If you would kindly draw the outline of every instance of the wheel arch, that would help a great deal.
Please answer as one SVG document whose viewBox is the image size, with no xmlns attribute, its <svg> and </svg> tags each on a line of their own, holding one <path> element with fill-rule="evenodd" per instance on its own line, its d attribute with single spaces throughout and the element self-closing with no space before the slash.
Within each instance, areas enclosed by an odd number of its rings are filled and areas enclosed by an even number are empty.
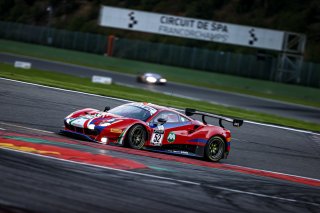
<svg viewBox="0 0 320 213">
<path fill-rule="evenodd" d="M 150 139 L 150 133 L 146 127 L 143 123 L 137 122 L 138 123 L 134 123 L 127 127 L 124 131 L 123 135 L 121 139 L 122 141 L 122 145 L 124 146 L 128 146 L 127 141 L 127 139 L 128 135 L 127 135 L 130 130 L 131 129 L 135 126 L 138 125 L 142 126 L 146 132 L 147 135 L 146 142 Z"/>
<path fill-rule="evenodd" d="M 228 129 L 227 131 L 219 127 L 217 127 L 211 131 L 208 132 L 207 137 L 207 142 L 213 137 L 217 136 L 223 139 L 223 140 L 225 144 L 225 153 L 229 152 L 230 150 L 230 141 L 227 140 L 228 134 Z M 228 136 L 231 138 L 231 135 Z M 229 133 L 230 135 L 230 132 Z"/>
<path fill-rule="evenodd" d="M 228 141 L 226 136 L 222 134 L 217 134 L 212 136 L 208 139 L 210 139 L 212 137 L 217 136 L 223 139 L 223 140 L 225 144 L 224 154 L 223 159 L 226 159 L 227 158 L 230 151 L 230 141 Z"/>
<path fill-rule="evenodd" d="M 220 161 L 220 159 L 224 159 L 227 158 L 228 154 L 229 153 L 227 148 L 228 144 L 226 137 L 222 134 L 216 133 L 218 134 L 214 134 L 209 137 L 208 138 L 204 151 L 204 158 L 208 160 L 208 157 L 206 156 L 207 152 L 207 146 L 209 146 L 209 142 L 212 138 L 217 137 L 221 139 L 224 144 L 224 149 L 222 155 L 222 156 L 219 160 L 213 161 L 216 162 Z"/>
</svg>

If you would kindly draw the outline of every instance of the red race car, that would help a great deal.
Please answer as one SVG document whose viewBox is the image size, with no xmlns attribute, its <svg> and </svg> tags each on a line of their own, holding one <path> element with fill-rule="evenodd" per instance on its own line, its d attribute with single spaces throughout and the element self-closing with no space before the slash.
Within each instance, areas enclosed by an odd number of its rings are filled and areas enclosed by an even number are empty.
<svg viewBox="0 0 320 213">
<path fill-rule="evenodd" d="M 203 157 L 211 161 L 218 161 L 223 158 L 227 157 L 230 150 L 231 135 L 229 130 L 225 129 L 222 124 L 222 120 L 232 122 L 233 126 L 240 127 L 244 121 L 197 111 L 193 109 L 186 109 L 184 114 L 170 108 L 147 103 L 129 103 L 114 108 L 110 110 L 110 107 L 106 107 L 104 111 L 88 108 L 76 111 L 67 116 L 64 120 L 65 129 L 60 131 L 62 134 L 76 136 L 92 141 L 104 144 L 116 144 L 137 149 L 147 149 L 161 152 L 184 155 Z M 219 119 L 220 127 L 208 124 L 204 118 L 211 117 Z M 202 115 L 202 122 L 193 119 L 188 117 L 195 114 Z"/>
</svg>

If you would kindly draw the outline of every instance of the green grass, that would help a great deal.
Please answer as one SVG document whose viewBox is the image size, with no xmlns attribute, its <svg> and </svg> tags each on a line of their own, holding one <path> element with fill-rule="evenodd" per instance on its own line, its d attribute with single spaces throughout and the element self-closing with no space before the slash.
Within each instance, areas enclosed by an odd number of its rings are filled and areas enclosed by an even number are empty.
<svg viewBox="0 0 320 213">
<path fill-rule="evenodd" d="M 164 75 L 171 81 L 222 90 L 232 92 L 245 94 L 272 99 L 316 107 L 320 107 L 320 89 L 304 87 L 300 86 L 283 84 L 272 82 L 252 79 L 233 76 L 214 73 L 161 65 L 122 59 L 109 57 L 81 52 L 66 50 L 55 48 L 5 40 L 0 40 L 0 51 L 18 54 L 64 62 L 80 65 L 133 74 L 141 73 L 147 71 L 157 72 Z"/>
<path fill-rule="evenodd" d="M 170 96 L 139 89 L 126 87 L 117 85 L 111 85 L 95 84 L 91 82 L 91 79 L 87 78 L 74 77 L 74 76 L 32 69 L 27 70 L 15 68 L 11 65 L 4 64 L 0 63 L 0 77 L 2 77 L 40 84 L 51 86 L 80 91 L 97 94 L 114 97 L 122 98 L 137 101 L 150 102 L 162 105 L 175 107 L 184 109 L 185 107 L 196 108 L 199 110 L 227 116 L 243 118 L 254 121 L 269 123 L 292 127 L 316 131 L 320 131 L 320 124 L 309 123 L 267 114 L 254 112 L 230 107 L 225 107 L 205 102 L 196 101 L 175 97 L 173 98 Z"/>
</svg>

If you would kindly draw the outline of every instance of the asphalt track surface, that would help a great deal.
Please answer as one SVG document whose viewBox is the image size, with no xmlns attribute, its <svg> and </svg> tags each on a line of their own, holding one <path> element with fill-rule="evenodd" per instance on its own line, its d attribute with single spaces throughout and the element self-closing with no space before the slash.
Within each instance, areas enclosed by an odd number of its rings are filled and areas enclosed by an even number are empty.
<svg viewBox="0 0 320 213">
<path fill-rule="evenodd" d="M 266 177 L 246 174 L 234 171 L 229 171 L 160 159 L 137 154 L 127 154 L 126 152 L 108 151 L 97 148 L 89 148 L 88 142 L 80 141 L 81 149 L 86 151 L 100 154 L 107 153 L 117 157 L 124 157 L 146 164 L 150 169 L 141 169 L 128 172 L 72 163 L 4 149 L 0 149 L 0 212 L 183 212 L 316 212 L 320 212 L 320 186 L 313 186 Z M 247 123 L 241 128 L 230 128 L 233 134 L 232 151 L 228 159 L 221 162 L 225 163 L 307 177 L 316 179 L 320 179 L 319 163 L 320 145 L 319 135 L 285 130 L 272 127 L 252 125 Z M 53 133 L 42 132 L 38 130 L 58 132 L 62 125 L 62 119 L 71 112 L 77 109 L 88 107 L 103 109 L 105 105 L 116 106 L 125 102 L 120 100 L 31 85 L 0 79 L 0 129 L 33 134 L 50 134 L 61 137 Z M 202 160 L 190 159 L 198 162 Z M 25 129 L 32 128 L 40 130 Z"/>
<path fill-rule="evenodd" d="M 304 106 L 265 99 L 250 96 L 231 93 L 210 89 L 202 88 L 169 82 L 166 86 L 161 86 L 142 84 L 136 82 L 136 76 L 112 72 L 105 70 L 97 69 L 50 61 L 33 58 L 2 53 L 0 53 L 0 61 L 5 63 L 14 64 L 15 61 L 23 61 L 32 63 L 32 67 L 43 70 L 53 71 L 84 77 L 90 77 L 93 75 L 107 76 L 112 78 L 114 82 L 128 86 L 132 86 L 147 89 L 153 91 L 176 95 L 182 97 L 192 98 L 198 100 L 203 100 L 228 106 L 233 106 L 249 110 L 267 113 L 295 119 L 317 123 L 320 123 L 320 109 L 318 108 Z M 144 73 L 144 70 L 140 71 Z"/>
</svg>

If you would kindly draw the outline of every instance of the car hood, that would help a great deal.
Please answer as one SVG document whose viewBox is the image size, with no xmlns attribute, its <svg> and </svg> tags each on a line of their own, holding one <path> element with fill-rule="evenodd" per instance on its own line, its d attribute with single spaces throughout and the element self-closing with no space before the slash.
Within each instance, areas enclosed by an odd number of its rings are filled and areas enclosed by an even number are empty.
<svg viewBox="0 0 320 213">
<path fill-rule="evenodd" d="M 89 114 L 73 118 L 66 118 L 65 121 L 68 124 L 76 127 L 83 128 L 88 128 L 90 124 L 91 125 L 97 126 L 104 127 L 110 126 L 120 122 L 125 121 L 135 120 L 137 119 L 128 118 L 108 113 L 102 112 L 97 112 L 99 113 Z"/>
</svg>

